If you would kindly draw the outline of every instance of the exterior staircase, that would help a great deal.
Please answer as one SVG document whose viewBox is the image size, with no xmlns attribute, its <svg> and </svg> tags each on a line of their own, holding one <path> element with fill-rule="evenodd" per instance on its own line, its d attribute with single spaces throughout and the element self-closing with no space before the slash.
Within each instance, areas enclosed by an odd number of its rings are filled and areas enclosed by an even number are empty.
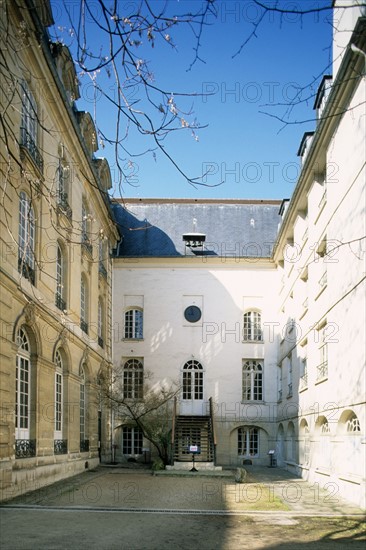
<svg viewBox="0 0 366 550">
<path fill-rule="evenodd" d="M 197 446 L 199 451 L 195 456 L 195 463 L 214 463 L 214 450 L 213 433 L 210 416 L 177 416 L 176 419 L 174 444 L 173 453 L 174 463 L 179 462 L 192 462 L 192 453 L 188 448 L 193 445 Z"/>
</svg>

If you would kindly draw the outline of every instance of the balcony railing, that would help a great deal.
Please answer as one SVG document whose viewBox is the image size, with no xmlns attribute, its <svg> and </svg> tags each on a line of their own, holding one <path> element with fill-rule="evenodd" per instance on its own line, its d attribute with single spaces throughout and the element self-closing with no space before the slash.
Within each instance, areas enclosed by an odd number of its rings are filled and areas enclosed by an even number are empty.
<svg viewBox="0 0 366 550">
<path fill-rule="evenodd" d="M 24 439 L 16 439 L 15 442 L 15 454 L 16 458 L 26 458 L 35 457 L 36 455 L 36 440 Z"/>
<path fill-rule="evenodd" d="M 107 279 L 107 270 L 104 265 L 100 260 L 99 263 L 99 274 L 106 279 Z"/>
<path fill-rule="evenodd" d="M 93 247 L 87 234 L 85 233 L 82 234 L 82 239 L 81 243 L 82 249 L 86 252 L 91 256 L 92 256 L 93 252 Z"/>
<path fill-rule="evenodd" d="M 83 332 L 87 334 L 88 334 L 88 323 L 86 321 L 82 320 L 80 320 L 80 327 Z"/>
<path fill-rule="evenodd" d="M 18 270 L 24 278 L 28 279 L 31 283 L 33 286 L 35 283 L 35 270 L 31 267 L 27 261 L 25 261 L 22 257 L 18 257 Z"/>
<path fill-rule="evenodd" d="M 98 345 L 102 348 L 104 348 L 104 341 L 102 337 L 98 336 Z"/>
<path fill-rule="evenodd" d="M 20 145 L 25 148 L 28 152 L 33 161 L 43 175 L 43 159 L 32 137 L 25 127 L 21 127 Z"/>
<path fill-rule="evenodd" d="M 55 439 L 54 442 L 54 454 L 57 455 L 67 454 L 67 439 Z"/>
<path fill-rule="evenodd" d="M 55 303 L 56 307 L 62 311 L 66 310 L 66 304 L 65 300 L 63 300 L 62 296 L 58 293 L 56 293 L 55 296 Z"/>
<path fill-rule="evenodd" d="M 317 376 L 316 380 L 319 381 L 327 378 L 328 374 L 328 362 L 326 361 L 317 366 Z"/>
<path fill-rule="evenodd" d="M 87 439 L 81 439 L 80 442 L 80 452 L 88 452 L 89 450 L 89 440 Z"/>
<path fill-rule="evenodd" d="M 72 219 L 72 210 L 68 202 L 68 194 L 66 193 L 59 193 L 57 198 L 58 200 L 57 205 L 58 207 L 66 217 L 70 220 Z"/>
<path fill-rule="evenodd" d="M 307 373 L 300 377 L 300 380 L 299 389 L 302 390 L 308 387 L 308 377 Z"/>
</svg>

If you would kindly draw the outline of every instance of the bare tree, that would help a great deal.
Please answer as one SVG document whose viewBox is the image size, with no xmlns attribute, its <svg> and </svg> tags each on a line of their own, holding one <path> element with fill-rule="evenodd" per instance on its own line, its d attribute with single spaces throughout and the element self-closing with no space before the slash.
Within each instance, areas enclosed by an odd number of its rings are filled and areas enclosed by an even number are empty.
<svg viewBox="0 0 366 550">
<path fill-rule="evenodd" d="M 64 13 L 68 16 L 66 26 L 55 26 L 51 31 L 54 40 L 65 43 L 73 53 L 80 81 L 89 87 L 88 97 L 93 104 L 93 113 L 100 146 L 112 146 L 119 177 L 119 195 L 123 181 L 133 183 L 128 168 L 133 166 L 135 157 L 148 153 L 155 156 L 157 151 L 165 155 L 183 177 L 192 185 L 202 184 L 202 177 L 189 176 L 184 167 L 180 166 L 171 155 L 167 143 L 168 134 L 179 131 L 189 131 L 193 139 L 198 139 L 197 132 L 202 127 L 195 116 L 191 99 L 199 94 L 188 91 L 165 89 L 158 84 L 148 59 L 156 49 L 177 49 L 174 36 L 176 29 L 184 27 L 193 45 L 194 54 L 191 66 L 201 59 L 199 52 L 204 26 L 208 24 L 208 15 L 216 15 L 214 0 L 206 0 L 198 4 L 195 13 L 185 12 L 184 3 L 161 2 L 157 3 L 146 0 L 135 2 L 112 2 L 83 0 L 76 6 L 63 2 Z M 114 135 L 108 134 L 98 116 L 100 105 L 110 113 L 110 117 L 116 121 Z M 149 141 L 149 145 L 135 153 L 129 149 L 128 137 L 135 131 L 143 142 Z"/>
<path fill-rule="evenodd" d="M 123 366 L 115 367 L 110 372 L 101 377 L 100 384 L 101 400 L 113 412 L 115 420 L 115 428 L 126 425 L 138 427 L 145 438 L 150 441 L 165 466 L 170 460 L 170 439 L 173 408 L 173 400 L 181 389 L 175 381 L 160 381 L 153 384 L 151 373 L 126 372 Z"/>
</svg>

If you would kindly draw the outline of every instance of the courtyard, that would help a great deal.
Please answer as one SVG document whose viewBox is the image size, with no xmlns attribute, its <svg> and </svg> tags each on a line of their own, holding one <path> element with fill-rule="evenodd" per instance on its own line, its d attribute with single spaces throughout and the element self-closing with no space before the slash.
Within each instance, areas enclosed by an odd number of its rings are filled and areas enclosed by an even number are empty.
<svg viewBox="0 0 366 550">
<path fill-rule="evenodd" d="M 5 550 L 34 548 L 45 549 L 143 549 L 192 548 L 232 550 L 242 548 L 257 549 L 276 548 L 301 549 L 309 546 L 317 549 L 328 548 L 365 548 L 364 515 L 361 510 L 339 498 L 336 486 L 325 489 L 292 476 L 284 470 L 259 467 L 248 469 L 247 484 L 235 484 L 234 471 L 224 471 L 219 475 L 198 473 L 173 475 L 164 471 L 154 475 L 145 468 L 100 467 L 68 480 L 28 493 L 7 501 L 1 508 L 1 548 Z"/>
</svg>

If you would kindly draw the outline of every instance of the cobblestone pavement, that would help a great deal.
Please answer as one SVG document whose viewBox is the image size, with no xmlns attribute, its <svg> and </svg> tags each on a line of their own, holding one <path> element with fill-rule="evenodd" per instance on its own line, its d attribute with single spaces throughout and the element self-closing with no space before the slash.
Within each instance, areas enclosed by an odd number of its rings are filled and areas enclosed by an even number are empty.
<svg viewBox="0 0 366 550">
<path fill-rule="evenodd" d="M 15 498 L 5 503 L 0 510 L 1 530 L 0 541 L 2 550 L 35 549 L 142 549 L 189 548 L 234 550 L 242 548 L 268 548 L 301 549 L 309 545 L 316 549 L 345 548 L 352 544 L 353 549 L 364 548 L 364 516 L 361 510 L 340 499 L 336 487 L 331 486 L 325 491 L 279 469 L 250 468 L 246 484 L 235 484 L 233 472 L 224 472 L 220 475 L 183 474 L 171 475 L 164 472 L 154 476 L 148 470 L 100 467 L 72 478 Z"/>
</svg>

